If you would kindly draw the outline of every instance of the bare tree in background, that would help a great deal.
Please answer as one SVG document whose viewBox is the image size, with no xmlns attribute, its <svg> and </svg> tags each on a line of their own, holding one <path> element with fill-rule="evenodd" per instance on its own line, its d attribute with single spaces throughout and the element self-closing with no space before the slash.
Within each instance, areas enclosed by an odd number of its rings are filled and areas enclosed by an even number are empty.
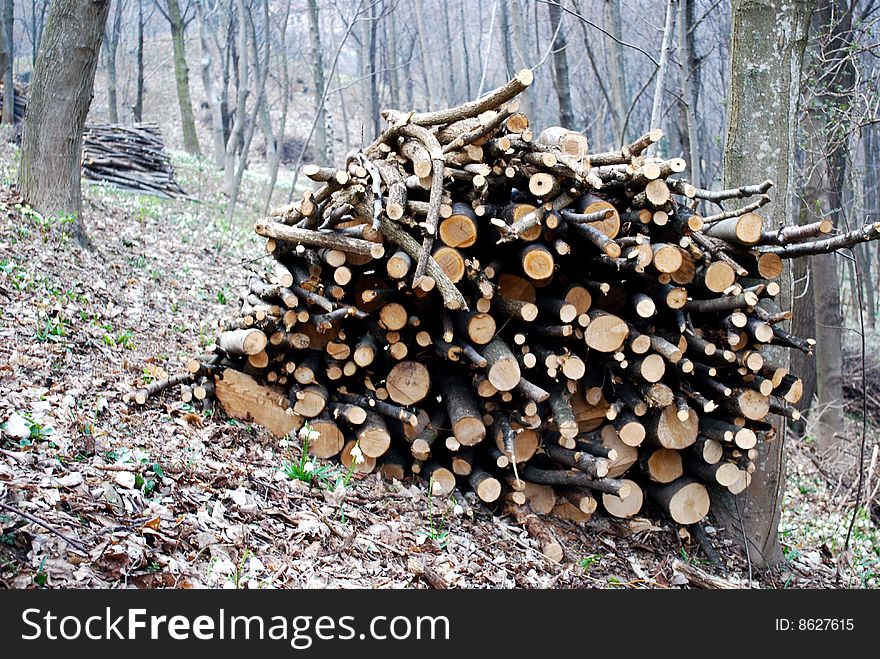
<svg viewBox="0 0 880 659">
<path fill-rule="evenodd" d="M 3 41 L 7 55 L 7 61 L 3 68 L 4 96 L 4 107 L 15 109 L 14 69 L 14 0 L 3 0 Z M 2 123 L 10 125 L 14 124 L 14 110 L 10 112 L 3 112 Z"/>
<path fill-rule="evenodd" d="M 817 44 L 808 85 L 808 111 L 805 118 L 806 158 L 809 166 L 803 192 L 803 221 L 808 222 L 830 218 L 837 229 L 844 229 L 843 197 L 848 160 L 849 136 L 853 127 L 851 106 L 856 82 L 856 73 L 851 49 L 853 45 L 853 3 L 836 0 L 819 0 L 814 20 Z M 814 365 L 817 397 L 816 441 L 819 452 L 825 452 L 844 438 L 843 392 L 842 319 L 840 292 L 841 285 L 836 254 L 815 255 L 809 259 L 814 325 L 810 330 L 817 340 Z"/>
<path fill-rule="evenodd" d="M 88 237 L 81 215 L 82 207 L 80 181 L 81 144 L 82 134 L 92 97 L 94 79 L 103 33 L 109 10 L 109 2 L 105 0 L 54 0 L 51 4 L 31 86 L 22 142 L 19 186 L 22 197 L 38 211 L 46 215 L 65 213 L 72 216 L 72 231 L 81 244 L 89 245 Z"/>
<path fill-rule="evenodd" d="M 555 36 L 555 41 L 553 46 L 554 80 L 559 110 L 559 124 L 564 127 L 575 128 L 575 119 L 569 82 L 569 69 L 567 53 L 567 43 L 566 36 L 563 26 L 563 13 L 560 2 L 551 2 L 547 4 L 550 21 L 550 26 Z"/>
<path fill-rule="evenodd" d="M 733 0 L 731 79 L 727 140 L 724 156 L 724 186 L 733 187 L 764 178 L 775 181 L 774 202 L 765 208 L 772 226 L 784 226 L 792 219 L 795 139 L 802 62 L 813 5 L 812 0 L 795 0 L 783 4 L 767 0 Z M 759 566 L 773 566 L 782 561 L 783 557 L 777 534 L 784 488 L 784 428 L 779 426 L 776 441 L 760 443 L 753 481 L 742 497 L 716 492 L 713 509 L 734 538 L 741 532 L 752 562 Z M 786 367 L 788 351 L 770 345 L 766 351 L 767 362 Z M 790 305 L 790 274 L 784 273 L 780 278 L 781 290 L 779 305 L 787 309 Z M 766 154 L 758 160 L 754 154 Z"/>
<path fill-rule="evenodd" d="M 696 0 L 680 0 L 678 28 L 679 67 L 682 99 L 680 104 L 682 119 L 682 139 L 683 149 L 688 161 L 691 182 L 699 188 L 703 182 L 700 143 L 698 129 L 697 111 L 699 80 L 699 66 L 695 53 L 695 30 L 694 17 Z"/>
<path fill-rule="evenodd" d="M 308 0 L 309 22 L 309 35 L 310 39 L 312 72 L 316 113 L 317 117 L 315 130 L 316 162 L 322 165 L 326 164 L 327 158 L 327 137 L 325 108 L 322 102 L 321 95 L 326 86 L 324 73 L 323 54 L 321 43 L 320 18 L 317 0 Z"/>
<path fill-rule="evenodd" d="M 614 38 L 609 40 L 606 46 L 609 52 L 608 62 L 612 104 L 612 110 L 618 142 L 622 145 L 626 140 L 624 133 L 624 125 L 627 112 L 628 98 L 627 79 L 624 49 L 622 42 L 622 26 L 620 0 L 604 0 L 604 7 L 606 28 Z"/>
<path fill-rule="evenodd" d="M 239 26 L 238 57 L 238 93 L 234 123 L 226 145 L 226 159 L 224 171 L 224 190 L 229 199 L 226 214 L 228 220 L 232 219 L 241 188 L 242 177 L 248 163 L 248 155 L 262 105 L 266 102 L 266 88 L 271 50 L 271 42 L 266 33 L 269 23 L 268 0 L 253 0 L 258 4 L 261 32 L 259 36 L 251 5 L 242 0 L 236 0 Z M 248 114 L 247 103 L 252 96 L 252 111 Z"/>
<path fill-rule="evenodd" d="M 134 121 L 139 122 L 143 121 L 144 83 L 144 19 L 143 4 L 144 0 L 137 0 L 137 12 L 136 51 L 136 84 L 135 101 L 132 106 L 132 110 Z"/>
<path fill-rule="evenodd" d="M 186 60 L 185 33 L 188 20 L 181 12 L 179 0 L 156 0 L 156 6 L 169 23 L 172 39 L 177 92 L 181 115 L 185 151 L 192 155 L 200 155 L 200 148 L 195 123 L 189 87 L 189 68 Z"/>
<path fill-rule="evenodd" d="M 218 170 L 224 169 L 226 161 L 226 143 L 229 132 L 229 106 L 230 52 L 233 38 L 234 13 L 232 0 L 194 0 L 198 22 L 202 58 L 200 64 L 201 76 L 211 115 L 211 125 L 212 147 L 215 165 Z M 228 29 L 221 30 L 221 16 L 226 16 Z M 224 33 L 226 41 L 222 42 Z"/>
<path fill-rule="evenodd" d="M 282 70 L 281 93 L 281 100 L 282 106 L 277 138 L 273 135 L 270 136 L 276 141 L 276 147 L 269 158 L 269 180 L 266 186 L 265 198 L 262 211 L 264 215 L 268 213 L 271 205 L 272 196 L 276 185 L 280 163 L 282 158 L 290 96 L 290 78 L 287 36 L 288 21 L 290 16 L 291 0 L 285 0 L 281 14 L 281 19 L 278 23 L 276 54 Z M 277 23 L 274 19 L 265 27 L 271 39 L 271 26 Z"/>
<path fill-rule="evenodd" d="M 111 123 L 118 123 L 119 119 L 117 99 L 117 52 L 121 34 L 123 10 L 125 5 L 125 0 L 113 0 L 113 15 L 111 20 L 109 16 L 105 30 L 102 51 L 104 55 L 105 66 L 107 74 L 107 82 L 108 118 Z"/>
<path fill-rule="evenodd" d="M 50 4 L 50 0 L 30 0 L 29 4 L 22 4 L 22 22 L 24 25 L 24 33 L 27 37 L 31 48 L 31 62 L 32 66 L 35 64 L 38 50 L 46 18 L 46 13 Z"/>
</svg>

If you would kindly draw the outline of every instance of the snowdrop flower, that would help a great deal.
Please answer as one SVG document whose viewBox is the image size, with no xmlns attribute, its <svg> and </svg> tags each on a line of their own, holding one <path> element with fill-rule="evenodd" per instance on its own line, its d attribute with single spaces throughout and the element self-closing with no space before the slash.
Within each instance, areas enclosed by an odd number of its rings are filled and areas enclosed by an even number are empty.
<svg viewBox="0 0 880 659">
<path fill-rule="evenodd" d="M 464 511 L 461 505 L 457 504 L 453 507 L 453 515 L 456 516 L 460 516 Z"/>
<path fill-rule="evenodd" d="M 313 428 L 309 424 L 305 424 L 298 432 L 298 437 L 302 440 L 310 442 L 316 440 L 321 436 L 320 432 Z"/>
<path fill-rule="evenodd" d="M 307 462 L 306 462 L 303 468 L 304 472 L 308 473 L 312 473 L 315 469 L 315 465 L 313 461 L 309 461 Z"/>
<path fill-rule="evenodd" d="M 361 450 L 356 443 L 352 449 L 350 454 L 356 465 L 364 464 L 365 458 Z"/>
<path fill-rule="evenodd" d="M 432 481 L 432 494 L 438 496 L 443 494 L 443 488 L 441 484 L 436 481 Z"/>
</svg>

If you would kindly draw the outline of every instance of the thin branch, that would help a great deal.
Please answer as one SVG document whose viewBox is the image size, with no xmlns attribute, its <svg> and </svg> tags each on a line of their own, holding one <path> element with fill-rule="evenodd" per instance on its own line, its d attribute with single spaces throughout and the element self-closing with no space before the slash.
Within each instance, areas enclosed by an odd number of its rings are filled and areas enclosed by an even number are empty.
<svg viewBox="0 0 880 659">
<path fill-rule="evenodd" d="M 50 524 L 30 514 L 25 512 L 14 506 L 0 502 L 0 509 L 8 511 L 44 528 L 62 539 L 75 549 L 80 552 L 86 555 L 89 553 L 86 547 L 77 541 L 67 536 Z"/>
</svg>

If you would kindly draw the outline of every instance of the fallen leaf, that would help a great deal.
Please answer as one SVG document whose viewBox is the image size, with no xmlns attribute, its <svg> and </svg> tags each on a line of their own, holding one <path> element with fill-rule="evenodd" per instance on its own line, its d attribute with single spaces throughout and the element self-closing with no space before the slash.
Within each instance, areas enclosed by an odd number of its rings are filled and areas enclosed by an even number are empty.
<svg viewBox="0 0 880 659">
<path fill-rule="evenodd" d="M 30 425 L 22 416 L 15 412 L 14 411 L 3 425 L 4 432 L 11 437 L 22 439 L 30 436 Z"/>
<path fill-rule="evenodd" d="M 114 478 L 114 482 L 121 487 L 128 489 L 133 489 L 136 482 L 136 475 L 132 472 L 125 471 L 123 472 L 117 472 Z"/>
<path fill-rule="evenodd" d="M 77 486 L 83 483 L 83 477 L 81 472 L 72 472 L 66 476 L 59 478 L 57 481 L 58 486 L 68 488 Z"/>
<path fill-rule="evenodd" d="M 159 516 L 155 516 L 144 524 L 144 526 L 153 530 L 159 530 L 161 523 L 161 519 Z"/>
</svg>

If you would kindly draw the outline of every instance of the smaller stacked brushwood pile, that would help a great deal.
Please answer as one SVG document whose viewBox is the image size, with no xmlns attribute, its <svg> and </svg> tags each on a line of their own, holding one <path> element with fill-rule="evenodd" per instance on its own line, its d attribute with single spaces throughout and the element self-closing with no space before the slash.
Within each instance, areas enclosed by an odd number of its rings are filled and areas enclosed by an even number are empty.
<svg viewBox="0 0 880 659">
<path fill-rule="evenodd" d="M 183 197 L 187 196 L 175 179 L 174 170 L 166 151 L 163 138 L 156 123 L 147 122 L 128 125 L 103 123 L 88 123 L 84 130 L 82 148 L 82 172 L 87 179 L 108 183 L 120 189 L 157 195 L 163 197 Z"/>
</svg>

